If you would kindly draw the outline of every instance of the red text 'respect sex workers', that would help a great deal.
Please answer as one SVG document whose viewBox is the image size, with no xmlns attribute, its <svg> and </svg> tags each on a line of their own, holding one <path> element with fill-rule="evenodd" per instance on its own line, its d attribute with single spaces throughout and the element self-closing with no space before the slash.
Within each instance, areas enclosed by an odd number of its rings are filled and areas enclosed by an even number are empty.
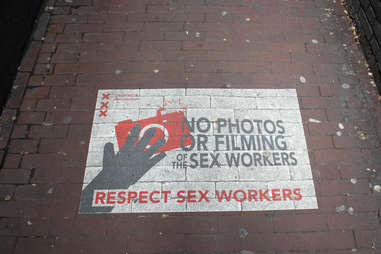
<svg viewBox="0 0 381 254">
<path fill-rule="evenodd" d="M 180 190 L 176 192 L 174 197 L 173 194 L 170 190 L 158 191 L 160 190 L 148 191 L 122 191 L 120 190 L 116 191 L 111 190 L 107 191 L 95 191 L 94 205 L 108 205 L 125 204 L 133 202 L 144 203 L 167 203 L 169 199 L 174 198 L 178 204 L 186 202 L 190 203 L 201 202 L 210 202 L 210 191 L 206 190 Z M 291 200 L 301 200 L 303 196 L 300 188 L 290 189 L 252 189 L 244 190 L 240 189 L 234 190 L 215 190 L 215 199 L 219 202 L 243 202 L 247 201 L 252 202 L 262 202 L 271 201 L 273 202 Z"/>
</svg>

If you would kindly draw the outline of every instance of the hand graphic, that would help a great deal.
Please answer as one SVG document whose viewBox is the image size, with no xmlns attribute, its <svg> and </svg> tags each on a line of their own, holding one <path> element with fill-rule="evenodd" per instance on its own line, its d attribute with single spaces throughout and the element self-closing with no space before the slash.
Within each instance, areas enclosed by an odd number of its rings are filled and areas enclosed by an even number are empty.
<svg viewBox="0 0 381 254">
<path fill-rule="evenodd" d="M 135 125 L 132 129 L 125 143 L 120 151 L 115 155 L 113 143 L 106 143 L 104 147 L 103 169 L 86 187 L 83 191 L 80 207 L 80 213 L 85 213 L 96 212 L 94 213 L 110 212 L 114 207 L 93 207 L 92 204 L 94 190 L 99 189 L 107 190 L 118 189 L 125 189 L 134 184 L 150 169 L 167 155 L 163 152 L 154 156 L 153 156 L 165 143 L 165 139 L 160 139 L 147 149 L 146 148 L 150 142 L 156 131 L 154 128 L 148 130 L 135 146 L 134 145 L 138 138 L 141 127 L 140 125 Z"/>
</svg>

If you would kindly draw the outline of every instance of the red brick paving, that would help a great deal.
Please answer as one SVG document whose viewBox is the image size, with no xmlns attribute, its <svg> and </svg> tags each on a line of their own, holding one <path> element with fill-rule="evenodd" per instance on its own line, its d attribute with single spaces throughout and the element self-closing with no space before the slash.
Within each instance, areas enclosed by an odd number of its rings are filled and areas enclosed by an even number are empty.
<svg viewBox="0 0 381 254">
<path fill-rule="evenodd" d="M 179 0 L 48 0 L 46 11 L 51 13 L 50 23 L 44 40 L 32 42 L 19 69 L 12 94 L 3 113 L 0 146 L 0 253 L 213 253 L 255 253 L 281 254 L 290 253 L 361 254 L 380 253 L 381 245 L 380 211 L 381 207 L 381 195 L 369 187 L 381 183 L 381 158 L 380 154 L 381 112 L 375 88 L 371 86 L 361 51 L 354 42 L 340 1 L 316 0 L 195 0 L 191 1 Z M 175 88 L 208 87 L 219 88 L 228 87 L 235 88 L 297 88 L 319 204 L 319 210 L 265 212 L 172 214 L 165 216 L 157 214 L 78 215 L 78 208 L 96 92 L 100 88 Z M 337 136 L 339 122 L 343 124 L 342 136 Z M 310 122 L 309 118 L 320 119 L 321 123 Z M 342 83 L 350 84 L 350 89 L 343 89 Z M 240 230 L 245 230 L 248 234 L 241 238 Z M 300 75 L 305 76 L 306 84 L 300 81 Z M 159 69 L 160 73 L 154 74 L 153 69 Z M 339 206 L 345 206 L 345 211 L 340 211 Z"/>
</svg>

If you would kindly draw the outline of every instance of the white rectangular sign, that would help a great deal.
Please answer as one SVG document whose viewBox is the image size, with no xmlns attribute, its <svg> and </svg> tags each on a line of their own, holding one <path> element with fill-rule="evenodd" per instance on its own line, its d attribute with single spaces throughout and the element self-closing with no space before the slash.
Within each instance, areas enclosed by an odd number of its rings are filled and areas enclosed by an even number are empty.
<svg viewBox="0 0 381 254">
<path fill-rule="evenodd" d="M 165 212 L 240 211 L 307 209 L 318 208 L 297 96 L 295 89 L 150 89 L 124 90 L 99 90 L 97 100 L 89 148 L 80 207 L 80 213 L 142 213 Z"/>
</svg>

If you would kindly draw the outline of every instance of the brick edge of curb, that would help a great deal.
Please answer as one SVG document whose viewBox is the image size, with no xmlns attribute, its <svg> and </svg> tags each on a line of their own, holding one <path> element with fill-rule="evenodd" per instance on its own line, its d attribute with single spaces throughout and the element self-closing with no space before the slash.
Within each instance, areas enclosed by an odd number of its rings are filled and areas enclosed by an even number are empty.
<svg viewBox="0 0 381 254">
<path fill-rule="evenodd" d="M 7 153 L 7 147 L 13 132 L 14 122 L 17 118 L 19 112 L 19 108 L 23 100 L 29 79 L 37 62 L 41 48 L 41 43 L 49 25 L 51 14 L 44 12 L 45 8 L 50 5 L 54 5 L 54 0 L 44 0 L 41 4 L 38 12 L 30 35 L 26 43 L 25 49 L 18 68 L 10 90 L 6 102 L 0 115 L 0 172 L 3 165 L 5 157 Z M 37 45 L 38 53 L 33 56 L 33 68 L 30 70 L 21 70 L 20 67 L 23 61 L 26 57 L 29 49 Z"/>
<path fill-rule="evenodd" d="M 381 4 L 374 1 L 366 1 L 362 2 L 358 0 L 345 0 L 345 7 L 348 12 L 348 14 L 356 28 L 358 32 L 358 37 L 361 48 L 363 53 L 366 58 L 369 65 L 369 68 L 373 73 L 379 95 L 381 95 L 381 60 L 380 56 L 381 50 L 380 51 L 381 39 Z"/>
</svg>

